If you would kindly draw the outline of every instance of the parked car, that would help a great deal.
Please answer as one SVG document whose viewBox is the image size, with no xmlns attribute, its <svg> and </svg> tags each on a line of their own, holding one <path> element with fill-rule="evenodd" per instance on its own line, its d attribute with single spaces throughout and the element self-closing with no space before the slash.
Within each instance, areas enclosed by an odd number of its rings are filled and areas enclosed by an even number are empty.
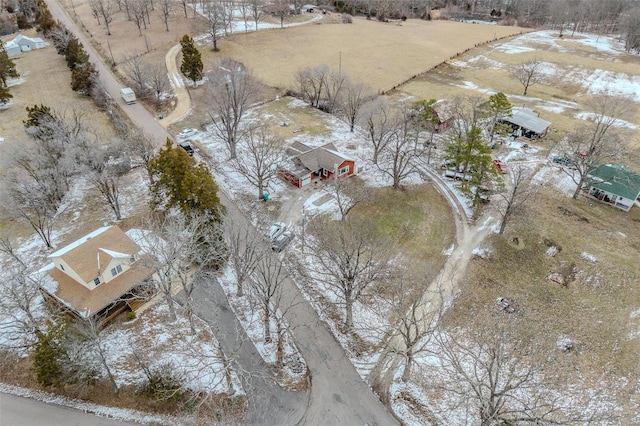
<svg viewBox="0 0 640 426">
<path fill-rule="evenodd" d="M 457 165 L 455 161 L 449 159 L 445 159 L 440 165 L 441 169 L 452 169 L 456 168 Z"/>
<path fill-rule="evenodd" d="M 554 163 L 567 166 L 571 164 L 571 160 L 565 156 L 553 156 L 552 160 Z"/>
<path fill-rule="evenodd" d="M 487 188 L 483 187 L 478 188 L 476 187 L 472 187 L 471 190 L 472 194 L 476 195 L 477 193 L 479 200 L 483 203 L 488 203 L 490 200 L 491 191 Z"/>
<path fill-rule="evenodd" d="M 273 242 L 274 241 L 281 235 L 285 232 L 287 228 L 286 224 L 285 224 L 281 222 L 277 222 L 273 224 L 272 224 L 268 230 L 265 234 L 266 238 Z"/>
<path fill-rule="evenodd" d="M 272 245 L 272 250 L 278 253 L 282 251 L 286 246 L 294 237 L 294 233 L 290 231 L 286 231 L 273 240 Z"/>
<path fill-rule="evenodd" d="M 189 128 L 185 129 L 183 129 L 178 135 L 179 138 L 188 138 L 195 135 L 198 131 L 197 129 Z"/>
<path fill-rule="evenodd" d="M 499 160 L 493 160 L 493 164 L 495 165 L 497 169 L 500 173 L 505 174 L 509 172 L 509 170 L 507 166 L 503 161 Z"/>
<path fill-rule="evenodd" d="M 177 144 L 182 148 L 191 156 L 193 156 L 195 151 L 193 147 L 189 141 L 182 141 Z"/>
</svg>

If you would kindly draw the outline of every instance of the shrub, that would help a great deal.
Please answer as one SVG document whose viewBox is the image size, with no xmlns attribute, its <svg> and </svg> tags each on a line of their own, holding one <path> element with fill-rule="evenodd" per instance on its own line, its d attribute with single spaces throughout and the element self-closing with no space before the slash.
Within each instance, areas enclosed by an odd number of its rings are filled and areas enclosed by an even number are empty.
<svg viewBox="0 0 640 426">
<path fill-rule="evenodd" d="M 353 22 L 352 17 L 350 14 L 342 14 L 341 19 L 343 24 L 350 24 Z"/>
<path fill-rule="evenodd" d="M 147 378 L 147 382 L 142 390 L 142 394 L 148 397 L 159 400 L 184 400 L 187 393 L 183 386 L 183 377 L 174 367 L 171 363 L 166 363 L 157 368 L 146 370 Z"/>
</svg>

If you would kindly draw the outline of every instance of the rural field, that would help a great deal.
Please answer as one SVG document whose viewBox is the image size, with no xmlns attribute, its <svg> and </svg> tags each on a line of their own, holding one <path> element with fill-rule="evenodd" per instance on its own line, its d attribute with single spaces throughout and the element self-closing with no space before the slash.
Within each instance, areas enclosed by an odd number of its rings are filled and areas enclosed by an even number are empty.
<svg viewBox="0 0 640 426">
<path fill-rule="evenodd" d="M 532 171 L 533 202 L 510 223 L 504 236 L 493 232 L 477 247 L 442 323 L 443 333 L 465 330 L 479 336 L 497 322 L 509 322 L 514 342 L 528 348 L 523 355 L 531 364 L 544 363 L 556 393 L 571 402 L 621 415 L 599 424 L 640 424 L 640 398 L 636 392 L 639 381 L 640 319 L 637 284 L 640 280 L 640 208 L 634 206 L 628 214 L 588 200 L 571 198 L 572 186 L 566 171 L 549 161 L 563 137 L 592 113 L 588 105 L 593 98 L 606 94 L 629 99 L 628 116 L 618 124 L 628 131 L 626 142 L 633 149 L 622 159 L 631 169 L 640 170 L 637 129 L 640 124 L 640 57 L 627 54 L 615 38 L 580 34 L 559 38 L 554 31 L 439 21 L 378 22 L 355 17 L 352 24 L 341 24 L 335 15 L 307 25 L 230 35 L 220 42 L 221 52 L 213 52 L 205 37 L 197 38 L 207 71 L 220 58 L 228 56 L 245 64 L 267 86 L 262 94 L 263 103 L 249 111 L 248 120 L 268 125 L 284 145 L 296 141 L 317 145 L 330 142 L 365 166 L 360 183 L 373 187 L 375 196 L 354 209 L 353 215 L 367 220 L 400 244 L 404 256 L 426 271 L 425 284 L 434 280 L 454 245 L 455 228 L 448 203 L 424 176 L 413 176 L 402 191 L 395 191 L 370 161 L 371 147 L 362 128 L 351 133 L 343 120 L 321 112 L 283 93 L 295 88 L 295 72 L 307 66 L 328 65 L 398 102 L 473 96 L 485 97 L 503 91 L 513 105 L 531 107 L 553 126 L 545 140 L 527 142 L 503 140 L 492 153 L 512 166 L 520 165 Z M 212 133 L 205 87 L 190 89 L 191 114 L 170 128 L 174 134 L 187 127 L 197 128 L 194 140 L 198 157 L 210 165 L 220 185 L 262 229 L 275 221 L 294 223 L 308 213 L 335 212 L 336 205 L 317 201 L 327 197 L 320 185 L 303 194 L 277 180 L 269 186 L 270 203 L 257 203 L 254 189 L 229 165 L 224 144 Z M 71 92 L 65 62 L 51 46 L 22 56 L 17 62 L 19 70 L 27 70 L 25 83 L 13 88 L 14 106 L 0 112 L 0 133 L 7 141 L 0 148 L 7 151 L 26 139 L 22 126 L 25 106 L 43 103 L 62 110 L 80 106 L 90 121 L 98 124 L 105 140 L 112 137 L 105 117 L 86 99 Z M 166 31 L 158 13 L 140 37 L 137 28 L 120 13 L 111 25 L 112 37 L 92 17 L 88 0 L 67 2 L 68 13 L 75 14 L 107 59 L 113 57 L 121 73 L 121 59 L 136 52 L 151 63 L 164 64 L 164 54 L 185 34 L 203 32 L 204 22 L 189 9 L 187 19 L 176 2 Z M 431 356 L 416 357 L 415 377 L 405 384 L 394 376 L 389 400 L 408 424 L 446 424 L 465 418 L 457 411 L 447 418 L 447 404 L 438 405 L 443 396 L 430 385 L 440 379 Z M 56 230 L 57 241 L 69 241 L 110 219 L 108 210 L 99 208 L 87 187 L 80 184 L 73 189 L 75 201 Z M 124 179 L 125 227 L 139 226 L 147 212 L 139 200 L 145 200 L 142 169 L 135 169 Z M 542 61 L 544 78 L 522 97 L 523 87 L 510 75 L 514 66 L 534 57 Z M 371 297 L 356 306 L 356 321 L 365 325 L 355 330 L 364 341 L 372 323 L 383 329 L 389 325 Z M 353 342 L 341 341 L 364 380 L 381 354 L 374 337 L 367 352 L 349 351 Z M 464 220 L 478 229 L 500 218 L 498 195 L 479 209 Z M 306 290 L 322 294 L 316 309 L 340 323 L 330 292 L 310 280 Z M 514 310 L 506 314 L 496 301 L 507 299 Z M 563 285 L 547 279 L 555 272 L 567 278 Z M 289 250 L 305 252 L 300 239 L 295 239 Z M 444 137 L 439 137 L 437 154 L 443 155 Z M 571 341 L 571 349 L 560 350 L 560 342 Z M 34 238 L 24 238 L 25 245 L 35 245 Z M 47 61 L 48 69 L 38 69 L 37 64 Z M 13 222 L 3 221 L 3 231 Z M 304 231 L 297 222 L 296 233 Z"/>
</svg>

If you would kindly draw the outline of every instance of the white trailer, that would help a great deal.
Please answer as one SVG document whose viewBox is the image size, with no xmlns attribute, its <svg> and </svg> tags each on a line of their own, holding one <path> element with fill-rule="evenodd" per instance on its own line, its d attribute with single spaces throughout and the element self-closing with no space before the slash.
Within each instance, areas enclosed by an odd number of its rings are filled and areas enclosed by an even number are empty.
<svg viewBox="0 0 640 426">
<path fill-rule="evenodd" d="M 119 91 L 126 104 L 132 104 L 136 102 L 136 97 L 134 91 L 130 88 L 123 88 Z"/>
</svg>

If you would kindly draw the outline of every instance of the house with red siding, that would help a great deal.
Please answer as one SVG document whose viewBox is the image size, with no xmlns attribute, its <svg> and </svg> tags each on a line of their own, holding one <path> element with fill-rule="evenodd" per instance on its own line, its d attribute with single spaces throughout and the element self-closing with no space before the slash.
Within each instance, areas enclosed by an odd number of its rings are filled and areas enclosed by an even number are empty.
<svg viewBox="0 0 640 426">
<path fill-rule="evenodd" d="M 342 178 L 355 174 L 356 170 L 355 160 L 339 152 L 333 143 L 330 143 L 314 148 L 299 142 L 295 142 L 286 150 L 290 155 L 289 164 L 281 165 L 278 169 L 278 176 L 285 181 L 290 183 L 295 186 L 300 187 L 307 185 L 317 178 L 323 179 Z"/>
<path fill-rule="evenodd" d="M 437 133 L 442 133 L 452 127 L 455 120 L 455 114 L 453 106 L 450 101 L 443 99 L 439 100 L 432 105 L 432 109 L 435 114 L 437 123 L 435 127 Z"/>
</svg>

